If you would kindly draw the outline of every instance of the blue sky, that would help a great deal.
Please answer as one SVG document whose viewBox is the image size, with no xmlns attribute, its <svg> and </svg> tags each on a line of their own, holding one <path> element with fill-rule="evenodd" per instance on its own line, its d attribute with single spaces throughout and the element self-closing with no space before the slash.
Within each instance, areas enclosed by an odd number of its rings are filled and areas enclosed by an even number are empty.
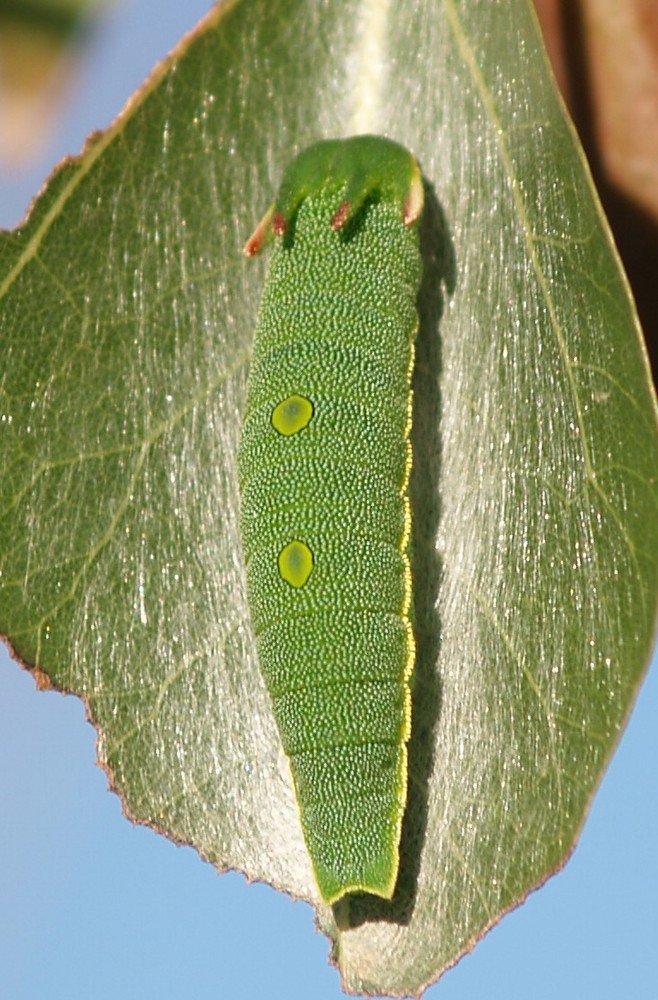
<svg viewBox="0 0 658 1000">
<path fill-rule="evenodd" d="M 329 943 L 315 931 L 312 909 L 262 885 L 248 885 L 240 875 L 219 876 L 189 848 L 180 848 L 123 818 L 118 797 L 108 792 L 105 775 L 95 764 L 95 735 L 79 700 L 52 692 L 37 692 L 33 680 L 0 649 L 0 1000 L 110 1000 L 245 997 L 328 1000 L 341 997 L 337 972 L 328 966 Z M 622 741 L 596 797 L 578 847 L 565 869 L 500 924 L 461 963 L 426 993 L 427 1000 L 546 1000 L 579 998 L 653 1000 L 658 996 L 658 725 L 658 655 L 653 663 Z M 18 174 L 0 173 L 0 226 L 14 225 L 60 157 L 79 151 L 89 131 L 107 125 L 156 62 L 211 5 L 204 0 L 122 0 L 94 35 L 69 100 L 40 158 Z"/>
</svg>

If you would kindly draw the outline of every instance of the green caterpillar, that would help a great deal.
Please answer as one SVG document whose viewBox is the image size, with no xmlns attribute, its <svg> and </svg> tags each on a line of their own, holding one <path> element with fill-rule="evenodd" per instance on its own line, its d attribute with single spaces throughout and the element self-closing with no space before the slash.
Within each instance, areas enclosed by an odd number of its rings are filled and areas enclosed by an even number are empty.
<svg viewBox="0 0 658 1000">
<path fill-rule="evenodd" d="M 331 904 L 347 893 L 366 892 L 390 899 L 397 881 L 401 825 L 407 797 L 407 744 L 410 734 L 410 683 L 415 651 L 412 624 L 412 587 L 409 552 L 411 521 L 408 486 L 411 463 L 411 376 L 417 325 L 416 299 L 422 271 L 417 224 L 423 208 L 423 183 L 417 162 L 406 149 L 382 137 L 362 136 L 318 143 L 300 154 L 286 171 L 277 197 L 244 249 L 250 257 L 276 236 L 258 318 L 239 455 L 242 542 L 247 570 L 247 593 L 260 666 L 269 691 L 284 750 L 289 758 L 305 839 L 321 896 Z"/>
</svg>

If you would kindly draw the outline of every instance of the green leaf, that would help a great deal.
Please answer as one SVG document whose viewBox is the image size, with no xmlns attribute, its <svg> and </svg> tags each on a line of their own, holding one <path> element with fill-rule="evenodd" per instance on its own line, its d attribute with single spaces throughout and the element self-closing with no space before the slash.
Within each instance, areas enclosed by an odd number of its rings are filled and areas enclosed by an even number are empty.
<svg viewBox="0 0 658 1000">
<path fill-rule="evenodd" d="M 236 452 L 252 335 L 265 262 L 247 263 L 239 253 L 294 151 L 321 137 L 371 131 L 400 140 L 418 156 L 429 186 L 430 207 L 423 236 L 426 265 L 415 389 L 413 502 L 418 655 L 411 750 L 411 801 L 405 822 L 399 890 L 391 905 L 361 898 L 319 914 L 351 990 L 416 993 L 567 858 L 634 699 L 649 654 L 658 594 L 658 440 L 655 403 L 635 314 L 580 151 L 554 91 L 533 20 L 522 0 L 369 3 L 364 0 L 236 0 L 216 10 L 147 83 L 116 123 L 53 176 L 24 227 L 0 240 L 0 333 L 4 363 L 0 392 L 0 627 L 18 655 L 56 686 L 83 696 L 99 732 L 99 755 L 131 816 L 193 846 L 220 867 L 235 868 L 317 902 L 289 778 L 254 655 L 237 532 Z"/>
</svg>

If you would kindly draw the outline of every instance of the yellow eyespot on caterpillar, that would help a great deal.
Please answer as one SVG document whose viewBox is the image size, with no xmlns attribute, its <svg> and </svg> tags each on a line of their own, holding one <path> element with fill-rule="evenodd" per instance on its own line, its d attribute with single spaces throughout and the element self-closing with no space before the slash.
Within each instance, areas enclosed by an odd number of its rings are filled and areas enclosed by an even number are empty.
<svg viewBox="0 0 658 1000">
<path fill-rule="evenodd" d="M 281 577 L 293 587 L 298 588 L 304 586 L 308 580 L 313 569 L 313 555 L 311 549 L 304 543 L 298 540 L 292 540 L 280 553 L 278 559 L 278 566 Z"/>
<path fill-rule="evenodd" d="M 411 382 L 414 341 L 418 325 L 416 302 L 422 271 L 417 224 L 423 209 L 423 178 L 414 156 L 400 145 L 375 135 L 321 142 L 300 153 L 286 170 L 278 194 L 244 248 L 248 257 L 274 243 L 256 328 L 238 463 L 241 503 L 241 538 L 247 569 L 247 593 L 260 668 L 268 688 L 282 744 L 289 760 L 303 832 L 319 891 L 328 904 L 356 891 L 391 898 L 397 882 L 401 826 L 407 798 L 407 748 L 411 724 L 410 680 L 415 656 L 410 548 Z"/>
<path fill-rule="evenodd" d="M 308 425 L 313 415 L 313 406 L 309 399 L 294 393 L 278 404 L 272 412 L 272 426 L 281 434 L 287 436 L 297 433 Z"/>
</svg>

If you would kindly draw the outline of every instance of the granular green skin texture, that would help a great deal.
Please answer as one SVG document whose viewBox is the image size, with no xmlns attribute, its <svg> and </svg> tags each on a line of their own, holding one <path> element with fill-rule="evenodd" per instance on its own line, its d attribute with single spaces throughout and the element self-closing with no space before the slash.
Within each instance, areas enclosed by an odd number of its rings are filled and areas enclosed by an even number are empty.
<svg viewBox="0 0 658 1000">
<path fill-rule="evenodd" d="M 242 545 L 246 562 L 248 598 L 260 667 L 267 685 L 284 749 L 289 759 L 305 838 L 320 893 L 329 904 L 354 891 L 391 898 L 397 878 L 400 832 L 407 794 L 407 745 L 411 726 L 409 684 L 414 658 L 408 486 L 410 467 L 411 377 L 421 266 L 416 223 L 422 208 L 422 183 L 415 159 L 401 147 L 375 136 L 318 144 L 300 155 L 287 171 L 278 198 L 245 248 L 250 255 L 276 234 L 257 325 L 239 458 Z"/>
</svg>

